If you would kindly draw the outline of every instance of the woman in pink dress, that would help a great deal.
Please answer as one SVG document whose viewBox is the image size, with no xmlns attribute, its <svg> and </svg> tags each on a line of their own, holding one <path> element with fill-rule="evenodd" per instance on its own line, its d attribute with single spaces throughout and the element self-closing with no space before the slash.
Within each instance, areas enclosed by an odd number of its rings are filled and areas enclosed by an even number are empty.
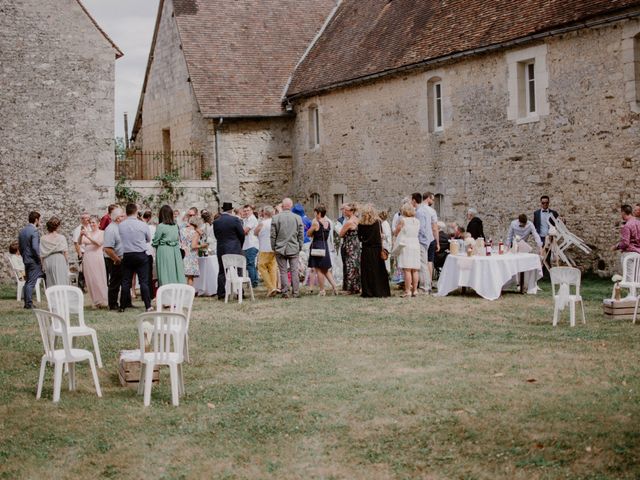
<svg viewBox="0 0 640 480">
<path fill-rule="evenodd" d="M 84 276 L 87 288 L 92 300 L 93 305 L 99 308 L 108 306 L 106 269 L 105 266 L 102 246 L 105 232 L 99 229 L 99 221 L 96 216 L 92 216 L 90 220 L 90 230 L 82 228 L 80 235 L 80 241 L 85 250 L 82 263 Z"/>
</svg>

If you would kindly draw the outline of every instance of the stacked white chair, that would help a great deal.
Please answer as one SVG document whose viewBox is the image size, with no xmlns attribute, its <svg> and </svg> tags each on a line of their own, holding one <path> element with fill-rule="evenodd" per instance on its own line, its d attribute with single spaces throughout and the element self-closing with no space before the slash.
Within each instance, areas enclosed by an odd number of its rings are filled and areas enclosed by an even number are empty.
<svg viewBox="0 0 640 480">
<path fill-rule="evenodd" d="M 141 371 L 138 393 L 144 393 L 144 405 L 149 407 L 154 367 L 158 365 L 169 365 L 172 396 L 172 404 L 175 406 L 179 405 L 179 397 L 185 394 L 182 366 L 184 359 L 183 353 L 184 339 L 186 328 L 186 317 L 183 313 L 161 312 L 148 312 L 139 315 L 137 324 L 139 337 Z M 145 352 L 145 336 L 150 338 L 150 352 Z M 151 328 L 146 327 L 151 323 Z"/>
<path fill-rule="evenodd" d="M 556 240 L 558 244 L 558 249 L 556 253 L 561 257 L 559 258 L 568 265 L 575 266 L 575 263 L 572 258 L 568 255 L 567 250 L 572 246 L 574 246 L 581 250 L 586 254 L 591 253 L 591 249 L 581 238 L 570 232 L 564 223 L 560 218 L 555 218 L 549 217 L 549 228 L 555 227 L 557 233 Z"/>
<path fill-rule="evenodd" d="M 563 310 L 568 303 L 570 310 L 570 326 L 575 327 L 575 313 L 576 303 L 580 303 L 582 311 L 582 315 L 583 323 L 586 323 L 583 300 L 580 294 L 581 274 L 579 269 L 572 267 L 554 267 L 550 269 L 550 274 L 552 289 L 552 295 L 554 299 L 554 308 L 553 327 L 557 326 L 559 311 Z M 571 287 L 574 287 L 574 294 L 571 293 Z M 556 285 L 559 287 L 556 293 Z"/>
<path fill-rule="evenodd" d="M 189 351 L 189 331 L 190 319 L 193 303 L 195 296 L 195 288 L 185 284 L 169 284 L 161 286 L 157 291 L 156 296 L 157 312 L 165 311 L 184 314 L 186 318 L 186 329 L 184 337 L 184 353 L 186 362 L 190 362 Z"/>
<path fill-rule="evenodd" d="M 78 287 L 58 285 L 50 287 L 45 290 L 50 312 L 57 314 L 65 320 L 67 330 L 73 347 L 73 338 L 83 336 L 90 336 L 92 339 L 96 360 L 99 368 L 103 367 L 99 348 L 96 330 L 86 325 L 84 318 L 84 299 L 83 292 Z M 62 330 L 56 321 L 54 322 L 54 334 L 60 337 Z M 78 325 L 71 326 L 71 318 L 72 314 L 77 314 L 78 318 Z"/>
<path fill-rule="evenodd" d="M 638 310 L 640 302 L 640 254 L 636 253 L 625 253 L 623 259 L 623 273 L 622 275 L 623 279 L 620 283 L 620 288 L 625 288 L 629 290 L 629 294 L 627 298 L 631 300 L 635 298 L 635 307 L 632 321 L 635 325 L 637 318 Z"/>
<path fill-rule="evenodd" d="M 622 280 L 620 283 L 620 288 L 625 288 L 629 290 L 629 298 L 636 298 L 640 292 L 640 253 L 625 253 L 622 260 L 623 267 Z"/>
<path fill-rule="evenodd" d="M 69 390 L 75 390 L 77 386 L 75 374 L 75 363 L 88 360 L 89 362 L 97 395 L 102 396 L 93 355 L 89 350 L 72 348 L 71 343 L 65 320 L 61 316 L 43 310 L 35 309 L 45 353 L 42 357 L 36 397 L 38 400 L 41 396 L 45 371 L 47 363 L 54 364 L 54 377 L 53 402 L 59 402 L 64 365 L 69 367 Z M 62 337 L 63 349 L 55 349 L 55 337 Z"/>
<path fill-rule="evenodd" d="M 243 294 L 243 282 L 248 284 L 252 300 L 254 300 L 254 295 L 251 280 L 247 274 L 246 259 L 243 255 L 227 254 L 222 256 L 223 267 L 225 271 L 226 284 L 225 285 L 225 303 L 227 303 L 230 296 L 236 294 L 238 298 L 238 302 L 242 304 Z M 242 270 L 242 275 L 241 277 L 238 270 Z"/>
<path fill-rule="evenodd" d="M 17 285 L 17 292 L 16 297 L 18 302 L 22 301 L 23 292 L 23 288 L 26 282 L 26 279 L 22 277 L 23 272 L 18 271 L 15 267 L 9 256 L 6 252 L 4 255 L 14 275 Z M 44 278 L 41 277 L 37 279 L 35 287 L 35 293 L 37 302 L 40 303 L 41 299 L 40 289 L 46 289 Z"/>
</svg>

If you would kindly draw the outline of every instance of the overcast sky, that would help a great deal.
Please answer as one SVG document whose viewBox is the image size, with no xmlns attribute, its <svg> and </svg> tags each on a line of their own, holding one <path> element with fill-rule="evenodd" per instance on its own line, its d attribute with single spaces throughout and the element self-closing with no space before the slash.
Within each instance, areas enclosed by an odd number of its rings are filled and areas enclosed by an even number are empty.
<svg viewBox="0 0 640 480">
<path fill-rule="evenodd" d="M 81 0 L 97 22 L 125 55 L 116 62 L 115 108 L 115 137 L 124 137 L 123 112 L 129 112 L 129 135 L 134 121 L 140 94 L 153 33 L 159 0 Z"/>
</svg>

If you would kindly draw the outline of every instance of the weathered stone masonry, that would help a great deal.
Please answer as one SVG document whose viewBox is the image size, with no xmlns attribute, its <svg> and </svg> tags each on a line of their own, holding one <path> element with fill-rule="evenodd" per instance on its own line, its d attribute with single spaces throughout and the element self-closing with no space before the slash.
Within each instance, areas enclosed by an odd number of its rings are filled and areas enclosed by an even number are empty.
<svg viewBox="0 0 640 480">
<path fill-rule="evenodd" d="M 0 209 L 3 213 L 3 227 L 0 231 L 0 244 L 4 250 L 16 237 L 18 229 L 26 223 L 28 211 L 35 209 L 40 211 L 44 220 L 53 215 L 62 216 L 64 233 L 70 233 L 82 211 L 102 212 L 113 201 L 114 167 L 113 155 L 114 113 L 114 68 L 116 51 L 75 0 L 14 0 L 0 2 L 0 144 Z"/>
<path fill-rule="evenodd" d="M 508 222 L 522 212 L 532 215 L 541 194 L 550 194 L 553 206 L 564 215 L 570 228 L 596 248 L 596 255 L 604 259 L 608 268 L 615 268 L 616 255 L 608 250 L 618 237 L 620 202 L 639 202 L 640 118 L 626 94 L 628 79 L 624 74 L 625 50 L 630 35 L 640 32 L 640 21 L 630 20 L 598 28 L 588 29 L 550 38 L 537 44 L 546 46 L 549 114 L 532 123 L 519 124 L 507 118 L 509 101 L 507 51 L 472 57 L 439 67 L 437 71 L 425 71 L 350 87 L 300 101 L 296 106 L 296 120 L 293 132 L 294 186 L 297 197 L 309 199 L 314 192 L 331 207 L 334 193 L 344 193 L 345 200 L 370 201 L 381 207 L 395 210 L 404 194 L 428 189 L 445 196 L 441 212 L 444 219 L 463 221 L 466 208 L 476 206 L 485 223 L 485 231 L 495 239 L 505 235 Z M 442 78 L 445 120 L 443 132 L 429 133 L 427 107 L 427 82 L 434 76 Z M 309 145 L 308 109 L 313 104 L 320 109 L 321 145 L 313 150 Z"/>
</svg>

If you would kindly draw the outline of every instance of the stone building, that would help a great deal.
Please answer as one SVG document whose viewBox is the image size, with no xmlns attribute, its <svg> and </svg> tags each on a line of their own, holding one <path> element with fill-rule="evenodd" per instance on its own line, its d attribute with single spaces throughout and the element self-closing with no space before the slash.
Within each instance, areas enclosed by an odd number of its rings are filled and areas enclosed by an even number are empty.
<svg viewBox="0 0 640 480">
<path fill-rule="evenodd" d="M 485 232 L 495 239 L 506 236 L 507 223 L 521 213 L 532 215 L 541 194 L 549 194 L 570 228 L 595 248 L 600 269 L 614 266 L 615 255 L 609 251 L 618 236 L 620 202 L 640 202 L 640 2 L 636 0 L 578 0 L 515 2 L 508 0 L 369 1 L 365 9 L 358 0 L 345 0 L 294 72 L 284 102 L 295 106 L 296 119 L 292 134 L 294 191 L 298 198 L 327 203 L 335 216 L 337 205 L 344 200 L 371 201 L 381 207 L 397 210 L 401 197 L 413 191 L 434 191 L 441 218 L 462 221 L 469 205 L 477 208 L 485 223 Z"/>
<path fill-rule="evenodd" d="M 616 257 L 608 250 L 618 236 L 620 202 L 640 201 L 638 173 L 640 158 L 640 0 L 409 0 L 273 1 L 162 0 L 134 134 L 143 148 L 162 149 L 164 143 L 206 151 L 221 198 L 262 203 L 290 195 L 309 206 L 322 201 L 334 217 L 341 201 L 371 201 L 380 207 L 395 210 L 403 196 L 414 191 L 433 190 L 439 215 L 447 221 L 463 221 L 466 208 L 475 206 L 494 240 L 506 235 L 508 222 L 522 212 L 532 215 L 541 194 L 549 194 L 571 229 L 596 248 L 593 266 L 609 268 Z"/>
<path fill-rule="evenodd" d="M 39 210 L 45 220 L 52 215 L 59 215 L 63 221 L 62 231 L 69 234 L 77 223 L 79 214 L 85 209 L 101 214 L 114 197 L 114 81 L 115 59 L 123 55 L 118 48 L 100 28 L 78 0 L 0 0 L 0 151 L 0 209 L 3 214 L 3 227 L 0 231 L 0 242 L 5 252 L 9 243 L 17 238 L 17 232 L 27 221 L 29 210 Z"/>
<path fill-rule="evenodd" d="M 160 0 L 156 24 L 142 92 L 132 134 L 135 146 L 144 151 L 194 151 L 203 153 L 210 175 L 210 180 L 190 181 L 186 184 L 192 191 L 188 201 L 200 207 L 215 204 L 215 198 L 210 195 L 212 187 L 221 199 L 238 202 L 250 199 L 258 203 L 273 202 L 285 191 L 291 191 L 292 169 L 291 129 L 294 117 L 282 107 L 281 101 L 291 72 L 336 4 L 336 0 L 244 0 L 231 2 L 223 0 Z M 131 182 L 135 188 L 146 187 L 145 182 Z M 200 199 L 192 193 L 200 188 Z"/>
</svg>

